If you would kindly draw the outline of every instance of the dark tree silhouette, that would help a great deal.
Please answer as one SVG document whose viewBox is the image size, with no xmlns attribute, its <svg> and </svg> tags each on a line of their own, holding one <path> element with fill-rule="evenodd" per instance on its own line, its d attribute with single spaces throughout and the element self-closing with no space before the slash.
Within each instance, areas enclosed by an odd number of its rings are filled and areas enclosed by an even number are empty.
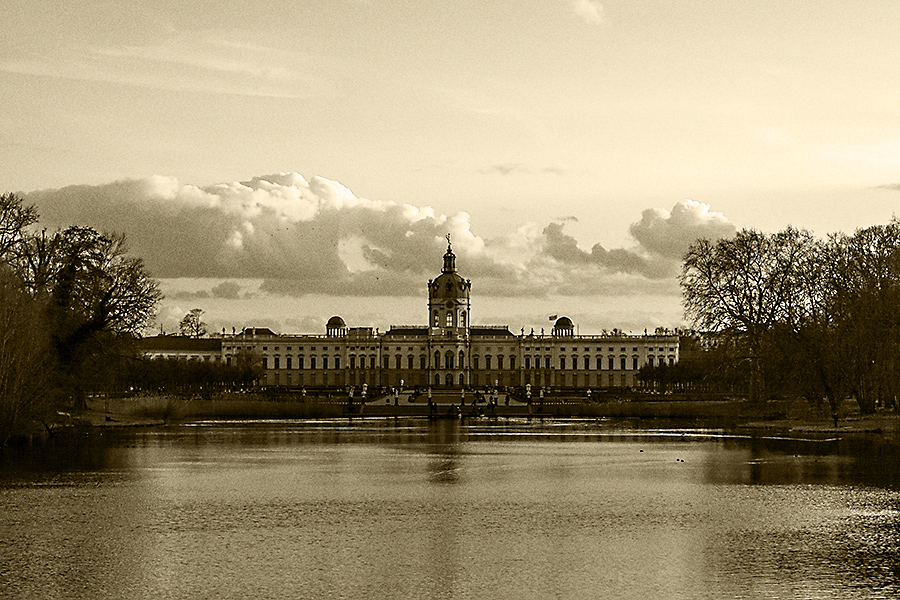
<svg viewBox="0 0 900 600">
<path fill-rule="evenodd" d="M 194 338 L 199 338 L 204 336 L 208 333 L 206 324 L 202 320 L 203 309 L 198 308 L 194 308 L 186 314 L 179 324 L 179 328 L 182 335 Z"/>
</svg>

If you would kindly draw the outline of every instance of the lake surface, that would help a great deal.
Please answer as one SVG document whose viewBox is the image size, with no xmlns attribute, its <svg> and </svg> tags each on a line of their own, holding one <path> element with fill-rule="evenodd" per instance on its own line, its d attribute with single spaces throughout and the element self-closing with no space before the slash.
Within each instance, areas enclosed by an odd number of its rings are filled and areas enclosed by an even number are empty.
<svg viewBox="0 0 900 600">
<path fill-rule="evenodd" d="M 326 422 L 206 423 L 150 430 L 112 431 L 64 449 L 3 458 L 0 474 L 0 598 L 377 598 L 394 599 L 521 598 L 702 599 L 743 598 L 900 598 L 900 490 L 896 446 L 814 440 L 747 439 L 709 430 L 637 429 L 627 424 L 594 421 L 462 423 L 370 419 Z"/>
</svg>

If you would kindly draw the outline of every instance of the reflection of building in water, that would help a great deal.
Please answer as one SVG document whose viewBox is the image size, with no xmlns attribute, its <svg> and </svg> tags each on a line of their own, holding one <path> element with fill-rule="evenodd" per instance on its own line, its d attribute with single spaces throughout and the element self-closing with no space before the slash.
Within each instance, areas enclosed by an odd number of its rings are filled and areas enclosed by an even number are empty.
<svg viewBox="0 0 900 600">
<path fill-rule="evenodd" d="M 291 387 L 339 387 L 356 386 L 461 388 L 466 387 L 527 386 L 561 388 L 612 388 L 637 386 L 637 370 L 644 365 L 672 364 L 678 360 L 679 342 L 677 335 L 663 334 L 628 335 L 618 332 L 601 335 L 577 335 L 572 320 L 564 316 L 558 318 L 550 332 L 512 334 L 507 325 L 472 325 L 471 282 L 458 274 L 455 255 L 449 240 L 440 275 L 428 283 L 427 325 L 393 326 L 386 332 L 380 333 L 372 327 L 349 327 L 341 317 L 335 316 L 327 321 L 325 335 L 277 334 L 265 328 L 248 328 L 220 339 L 222 360 L 229 364 L 242 350 L 261 354 L 265 367 L 264 385 Z"/>
<path fill-rule="evenodd" d="M 446 484 L 451 483 L 458 483 L 460 478 L 461 442 L 461 434 L 459 421 L 453 420 L 440 420 L 429 425 L 425 440 L 428 456 L 429 480 L 434 483 Z"/>
</svg>

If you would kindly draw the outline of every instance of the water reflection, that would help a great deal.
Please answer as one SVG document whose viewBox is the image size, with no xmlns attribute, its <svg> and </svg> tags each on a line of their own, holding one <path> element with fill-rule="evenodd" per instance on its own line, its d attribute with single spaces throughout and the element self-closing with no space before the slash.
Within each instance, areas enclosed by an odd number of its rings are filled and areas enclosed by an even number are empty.
<svg viewBox="0 0 900 600">
<path fill-rule="evenodd" d="M 896 444 L 858 440 L 836 442 L 732 438 L 719 431 L 636 430 L 615 422 L 429 422 L 358 419 L 350 421 L 216 424 L 127 432 L 83 439 L 61 451 L 4 457 L 0 478 L 0 597 L 171 597 L 594 598 L 849 598 L 896 597 L 900 546 L 900 498 Z"/>
<path fill-rule="evenodd" d="M 441 420 L 428 423 L 425 432 L 425 447 L 429 457 L 428 465 L 430 482 L 441 484 L 454 484 L 459 482 L 462 436 L 461 426 L 457 420 Z"/>
</svg>

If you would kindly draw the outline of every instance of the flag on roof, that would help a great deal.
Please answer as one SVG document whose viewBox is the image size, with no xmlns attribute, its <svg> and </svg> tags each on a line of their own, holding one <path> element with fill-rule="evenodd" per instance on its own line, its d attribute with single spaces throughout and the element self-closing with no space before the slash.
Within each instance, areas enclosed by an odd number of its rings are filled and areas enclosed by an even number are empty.
<svg viewBox="0 0 900 600">
<path fill-rule="evenodd" d="M 549 320 L 552 321 L 557 319 L 558 317 L 558 315 L 556 314 L 549 316 Z"/>
</svg>

